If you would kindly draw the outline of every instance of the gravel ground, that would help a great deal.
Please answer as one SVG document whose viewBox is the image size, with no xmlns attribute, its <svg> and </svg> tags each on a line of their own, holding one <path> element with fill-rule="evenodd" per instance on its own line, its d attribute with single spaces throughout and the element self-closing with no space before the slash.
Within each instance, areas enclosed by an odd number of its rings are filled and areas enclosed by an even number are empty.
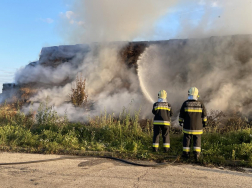
<svg viewBox="0 0 252 188">
<path fill-rule="evenodd" d="M 106 159 L 92 158 L 79 158 L 75 159 L 69 159 L 37 163 L 13 165 L 8 165 L 0 166 L 0 188 L 12 188 L 47 187 L 58 187 L 62 188 L 75 187 L 90 187 L 94 188 L 107 187 L 111 188 L 116 187 L 143 187 L 141 188 L 150 187 L 152 188 L 157 187 L 207 187 L 244 187 L 242 188 L 252 187 L 252 176 L 251 169 L 246 169 L 246 172 L 241 172 L 226 170 L 228 169 L 209 168 L 193 165 L 174 165 L 161 168 L 141 167 L 132 166 Z M 24 162 L 29 161 L 53 159 L 60 158 L 66 156 L 54 155 L 30 154 L 0 152 L 0 163 Z"/>
</svg>

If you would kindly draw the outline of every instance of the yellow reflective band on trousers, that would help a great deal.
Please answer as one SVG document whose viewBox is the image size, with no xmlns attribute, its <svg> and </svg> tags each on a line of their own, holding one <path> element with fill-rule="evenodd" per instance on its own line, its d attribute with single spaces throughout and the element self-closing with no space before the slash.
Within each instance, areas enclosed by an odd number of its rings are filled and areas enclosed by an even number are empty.
<svg viewBox="0 0 252 188">
<path fill-rule="evenodd" d="M 153 125 L 165 125 L 169 126 L 170 125 L 170 121 L 166 121 L 154 120 Z"/>
<path fill-rule="evenodd" d="M 155 107 L 155 110 L 166 110 L 170 111 L 170 108 L 166 107 Z"/>
<path fill-rule="evenodd" d="M 191 130 L 183 129 L 183 132 L 187 134 L 191 134 L 196 135 L 203 134 L 203 130 Z"/>
<path fill-rule="evenodd" d="M 190 147 L 183 147 L 183 151 L 186 152 L 190 152 Z"/>
<path fill-rule="evenodd" d="M 194 151 L 199 152 L 201 152 L 201 147 L 194 147 Z"/>
<path fill-rule="evenodd" d="M 153 147 L 156 147 L 154 148 L 159 147 L 159 144 L 157 143 L 153 143 Z"/>
<path fill-rule="evenodd" d="M 184 109 L 186 113 L 187 112 L 202 112 L 202 108 L 194 108 L 188 107 Z"/>
<path fill-rule="evenodd" d="M 165 143 L 164 142 L 163 147 L 168 148 L 170 148 L 170 143 Z"/>
<path fill-rule="evenodd" d="M 207 122 L 207 117 L 204 117 L 203 120 L 205 122 Z"/>
</svg>

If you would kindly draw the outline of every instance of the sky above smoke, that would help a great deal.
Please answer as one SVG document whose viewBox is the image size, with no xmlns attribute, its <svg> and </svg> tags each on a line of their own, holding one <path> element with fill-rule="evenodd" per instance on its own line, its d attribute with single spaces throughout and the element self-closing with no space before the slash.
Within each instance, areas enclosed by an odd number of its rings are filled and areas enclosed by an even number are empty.
<svg viewBox="0 0 252 188">
<path fill-rule="evenodd" d="M 46 68 L 39 66 L 32 70 L 22 68 L 16 75 L 16 79 L 21 83 L 31 82 L 53 83 L 62 81 L 67 77 L 73 78 L 80 72 L 87 80 L 87 89 L 91 100 L 95 100 L 96 110 L 95 114 L 106 109 L 110 112 L 119 111 L 131 103 L 133 110 L 138 110 L 139 106 L 145 103 L 146 115 L 150 114 L 152 103 L 146 103 L 144 95 L 142 95 L 139 79 L 133 70 L 128 70 L 117 55 L 126 42 L 119 45 L 110 45 L 103 43 L 109 41 L 123 41 L 180 38 L 201 38 L 213 36 L 221 36 L 239 34 L 252 34 L 252 5 L 250 0 L 239 1 L 235 0 L 229 1 L 219 0 L 212 1 L 196 0 L 189 1 L 183 0 L 166 1 L 142 0 L 137 1 L 129 0 L 118 0 L 114 1 L 108 0 L 76 0 L 69 11 L 60 14 L 61 22 L 57 28 L 68 44 L 101 42 L 101 48 L 92 48 L 84 60 L 80 63 L 72 62 L 75 66 L 62 65 L 55 69 Z M 237 50 L 243 45 L 239 44 L 227 52 L 225 50 L 230 44 L 231 39 L 209 43 L 208 39 L 201 42 L 190 42 L 186 45 L 182 46 L 185 57 L 181 57 L 179 46 L 157 46 L 153 45 L 146 49 L 139 62 L 140 79 L 146 87 L 146 92 L 156 101 L 155 97 L 160 89 L 167 89 L 169 98 L 176 111 L 185 98 L 188 88 L 193 85 L 197 87 L 203 95 L 202 99 L 206 100 L 208 107 L 214 109 L 222 102 L 221 110 L 240 106 L 248 99 L 249 91 L 241 97 L 234 91 L 246 88 L 246 84 L 250 79 L 248 73 L 236 81 L 231 75 L 237 78 L 246 70 L 250 70 L 250 54 L 244 66 L 239 59 L 239 53 L 248 53 L 245 49 Z M 64 86 L 40 91 L 32 100 L 40 101 L 50 96 L 53 104 L 57 105 L 57 111 L 63 113 L 68 106 L 69 116 L 76 120 L 82 120 L 84 111 L 73 107 L 63 101 L 68 100 L 71 83 Z M 233 100 L 231 104 L 227 104 L 229 100 Z"/>
</svg>

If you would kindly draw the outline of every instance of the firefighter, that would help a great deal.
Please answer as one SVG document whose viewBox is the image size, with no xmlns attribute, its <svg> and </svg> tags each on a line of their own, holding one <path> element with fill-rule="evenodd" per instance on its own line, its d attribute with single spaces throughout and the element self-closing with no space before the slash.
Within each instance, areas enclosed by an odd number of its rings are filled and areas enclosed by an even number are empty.
<svg viewBox="0 0 252 188">
<path fill-rule="evenodd" d="M 166 99 L 167 95 L 167 93 L 165 90 L 161 90 L 158 94 L 158 101 L 153 104 L 153 106 L 152 113 L 155 115 L 153 123 L 153 129 L 154 133 L 153 140 L 153 151 L 156 152 L 158 151 L 159 145 L 159 138 L 160 132 L 162 132 L 163 144 L 164 152 L 168 152 L 170 147 L 170 139 L 169 134 L 171 122 L 170 124 L 170 118 L 173 114 L 171 106 L 167 101 Z"/>
<path fill-rule="evenodd" d="M 207 113 L 204 104 L 198 100 L 199 95 L 198 94 L 198 89 L 195 87 L 191 87 L 188 92 L 188 100 L 185 101 L 182 106 L 180 110 L 179 121 L 180 126 L 183 126 L 183 131 L 184 135 L 183 140 L 183 157 L 187 159 L 190 157 L 190 147 L 191 139 L 193 139 L 193 147 L 194 157 L 196 161 L 198 161 L 201 151 L 201 134 L 203 133 L 203 129 L 206 125 L 207 119 Z"/>
</svg>

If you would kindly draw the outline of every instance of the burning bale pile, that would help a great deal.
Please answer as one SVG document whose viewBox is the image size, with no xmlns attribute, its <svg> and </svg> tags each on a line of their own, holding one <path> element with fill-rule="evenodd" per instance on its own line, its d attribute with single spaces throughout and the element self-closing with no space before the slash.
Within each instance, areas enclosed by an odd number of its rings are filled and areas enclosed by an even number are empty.
<svg viewBox="0 0 252 188">
<path fill-rule="evenodd" d="M 61 88 L 68 85 L 68 90 L 64 93 L 65 101 L 70 101 L 70 93 L 73 88 L 74 82 L 78 73 L 82 73 L 83 65 L 86 57 L 95 56 L 99 54 L 101 50 L 112 48 L 112 51 L 117 51 L 113 55 L 118 58 L 118 62 L 111 62 L 116 66 L 121 68 L 130 69 L 136 76 L 137 62 L 138 58 L 148 45 L 148 42 L 136 42 L 122 43 L 117 43 L 99 44 L 83 45 L 70 45 L 47 47 L 42 48 L 40 56 L 38 61 L 29 63 L 26 67 L 20 70 L 16 74 L 16 83 L 6 84 L 4 86 L 2 97 L 0 98 L 2 102 L 6 99 L 10 102 L 14 102 L 17 100 L 24 102 L 29 102 L 34 101 L 34 97 L 44 91 L 54 89 Z M 129 89 L 130 85 L 128 79 L 124 79 L 120 88 L 125 88 Z M 41 98 L 50 98 L 47 94 Z M 99 66 L 97 61 L 95 66 Z M 40 102 L 37 98 L 35 101 Z M 118 63 L 118 65 L 114 64 Z"/>
<path fill-rule="evenodd" d="M 50 105 L 56 106 L 59 114 L 63 114 L 68 108 L 69 118 L 75 120 L 83 119 L 84 110 L 77 110 L 69 103 L 71 90 L 75 87 L 75 80 L 77 75 L 80 74 L 86 79 L 86 88 L 89 100 L 94 102 L 94 109 L 93 114 L 97 115 L 101 110 L 105 109 L 109 112 L 119 112 L 124 108 L 130 106 L 132 111 L 141 109 L 143 117 L 151 117 L 151 112 L 152 104 L 156 99 L 157 92 L 161 89 L 165 89 L 168 95 L 168 99 L 174 108 L 175 114 L 177 114 L 182 101 L 186 98 L 187 90 L 192 86 L 199 88 L 200 94 L 200 99 L 205 102 L 207 109 L 217 110 L 225 112 L 238 112 L 248 117 L 252 117 L 251 103 L 252 87 L 250 83 L 252 80 L 251 69 L 252 71 L 252 35 L 235 35 L 237 36 L 213 37 L 202 39 L 184 39 L 160 41 L 125 42 L 103 43 L 95 43 L 88 45 L 72 45 L 48 47 L 42 49 L 39 60 L 31 63 L 17 72 L 15 77 L 16 83 L 4 86 L 2 97 L 6 99 L 10 95 L 9 91 L 19 91 L 18 98 L 27 101 L 39 102 L 47 100 Z M 29 108 L 23 108 L 24 112 Z"/>
<path fill-rule="evenodd" d="M 17 87 L 18 86 L 14 83 L 7 83 L 3 84 L 3 90 L 2 88 L 3 92 L 8 91 Z"/>
</svg>

